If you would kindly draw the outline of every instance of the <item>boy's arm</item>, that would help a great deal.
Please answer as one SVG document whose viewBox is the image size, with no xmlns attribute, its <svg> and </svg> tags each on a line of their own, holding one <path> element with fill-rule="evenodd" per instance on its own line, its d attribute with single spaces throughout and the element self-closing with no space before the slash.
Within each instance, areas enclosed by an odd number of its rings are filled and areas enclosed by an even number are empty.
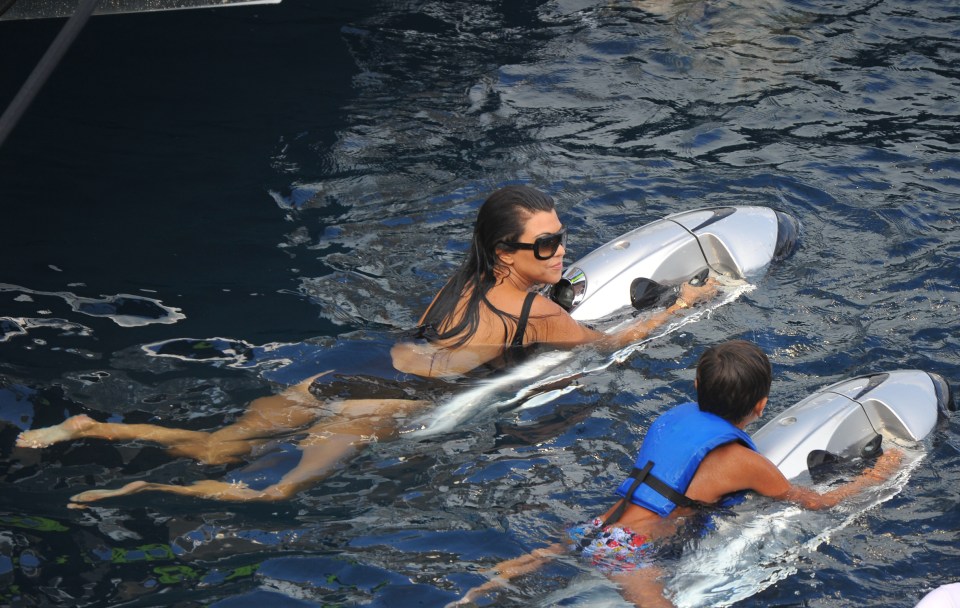
<svg viewBox="0 0 960 608">
<path fill-rule="evenodd" d="M 565 547 L 561 544 L 556 543 L 547 547 L 541 548 L 519 557 L 504 561 L 491 568 L 491 571 L 497 573 L 495 577 L 482 584 L 467 591 L 461 599 L 447 604 L 446 608 L 467 604 L 491 591 L 504 585 L 512 578 L 522 575 L 540 568 L 543 564 L 554 556 L 563 552 Z"/>
<path fill-rule="evenodd" d="M 620 586 L 620 592 L 626 600 L 641 608 L 675 608 L 674 604 L 664 596 L 664 586 L 661 580 L 665 573 L 662 569 L 652 564 L 629 573 L 612 575 L 611 579 Z"/>
<path fill-rule="evenodd" d="M 884 452 L 876 461 L 873 467 L 865 470 L 855 479 L 841 486 L 822 494 L 812 489 L 790 483 L 776 467 L 767 459 L 758 454 L 758 458 L 753 459 L 753 471 L 749 471 L 752 487 L 746 488 L 772 498 L 796 503 L 805 508 L 814 510 L 831 508 L 843 500 L 859 493 L 868 487 L 878 485 L 893 475 L 899 467 L 903 455 L 901 451 L 894 449 Z"/>
</svg>

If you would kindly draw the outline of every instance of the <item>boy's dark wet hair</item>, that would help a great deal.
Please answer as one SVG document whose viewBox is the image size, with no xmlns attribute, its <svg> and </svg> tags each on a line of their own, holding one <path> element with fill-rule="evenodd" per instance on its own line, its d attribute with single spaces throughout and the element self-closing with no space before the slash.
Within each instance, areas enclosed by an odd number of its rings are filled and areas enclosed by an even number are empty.
<svg viewBox="0 0 960 608">
<path fill-rule="evenodd" d="M 758 402 L 769 395 L 772 379 L 772 369 L 768 358 L 764 352 L 753 343 L 742 340 L 732 340 L 709 348 L 701 355 L 697 367 L 697 391 L 699 408 L 703 411 L 715 414 L 734 424 L 738 423 L 748 416 Z"/>
</svg>

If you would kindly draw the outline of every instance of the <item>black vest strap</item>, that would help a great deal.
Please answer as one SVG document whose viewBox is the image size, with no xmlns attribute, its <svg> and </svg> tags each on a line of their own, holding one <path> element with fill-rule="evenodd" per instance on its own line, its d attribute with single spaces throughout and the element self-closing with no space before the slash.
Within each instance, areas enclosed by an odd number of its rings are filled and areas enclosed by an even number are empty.
<svg viewBox="0 0 960 608">
<path fill-rule="evenodd" d="M 703 503 L 691 499 L 677 491 L 650 472 L 654 465 L 653 461 L 648 461 L 643 470 L 633 467 L 629 477 L 634 480 L 627 492 L 625 497 L 620 500 L 615 509 L 603 523 L 601 527 L 605 527 L 618 521 L 622 516 L 631 497 L 641 484 L 645 484 L 678 506 L 693 508 L 702 507 Z"/>
<path fill-rule="evenodd" d="M 634 477 L 638 474 L 643 474 L 644 481 L 649 487 L 669 500 L 678 506 L 693 508 L 701 507 L 705 505 L 698 501 L 694 501 L 667 484 L 657 477 L 648 471 L 653 465 L 653 461 L 649 461 L 642 471 L 633 467 L 630 477 Z M 631 497 L 636 488 L 634 485 L 627 495 L 627 499 Z"/>
<path fill-rule="evenodd" d="M 625 497 L 620 500 L 612 513 L 604 521 L 600 527 L 603 528 L 618 521 L 622 516 L 631 497 L 640 485 L 645 482 L 649 483 L 650 472 L 654 463 L 649 460 L 642 470 L 635 468 L 632 469 L 630 477 L 634 480 L 627 492 Z"/>
<path fill-rule="evenodd" d="M 648 461 L 642 469 L 632 468 L 630 477 L 633 481 L 626 494 L 616 505 L 613 511 L 601 524 L 592 535 L 584 537 L 579 543 L 579 550 L 586 548 L 601 531 L 608 526 L 620 520 L 633 494 L 641 484 L 645 484 L 678 506 L 696 508 L 708 506 L 701 502 L 693 500 L 680 493 L 650 472 L 654 465 L 653 461 Z"/>
<path fill-rule="evenodd" d="M 633 467 L 630 477 L 634 479 L 625 497 L 618 502 L 610 515 L 595 529 L 594 533 L 588 536 L 586 535 L 579 541 L 579 550 L 586 548 L 596 537 L 602 530 L 611 524 L 617 522 L 622 516 L 628 503 L 629 499 L 639 486 L 642 483 L 646 480 L 653 465 L 653 461 L 649 461 L 642 471 Z"/>
</svg>

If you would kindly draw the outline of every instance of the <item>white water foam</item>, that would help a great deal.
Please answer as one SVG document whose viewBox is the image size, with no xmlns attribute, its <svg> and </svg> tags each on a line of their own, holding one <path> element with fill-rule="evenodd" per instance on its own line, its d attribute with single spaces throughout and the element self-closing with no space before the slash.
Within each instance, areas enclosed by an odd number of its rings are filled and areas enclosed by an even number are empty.
<svg viewBox="0 0 960 608">
<path fill-rule="evenodd" d="M 20 292 L 19 301 L 28 301 L 22 297 L 27 294 L 33 302 L 33 296 L 58 298 L 64 301 L 73 311 L 90 316 L 108 318 L 121 327 L 137 327 L 155 324 L 173 324 L 187 318 L 178 308 L 167 306 L 157 299 L 128 294 L 120 294 L 95 298 L 83 297 L 67 291 L 53 292 L 34 290 L 15 285 L 0 283 L 0 292 Z"/>
</svg>

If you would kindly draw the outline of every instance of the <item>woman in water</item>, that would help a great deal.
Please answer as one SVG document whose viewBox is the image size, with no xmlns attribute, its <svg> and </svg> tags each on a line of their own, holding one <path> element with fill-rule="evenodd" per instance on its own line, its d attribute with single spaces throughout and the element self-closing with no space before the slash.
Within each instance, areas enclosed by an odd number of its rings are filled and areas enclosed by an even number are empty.
<svg viewBox="0 0 960 608">
<path fill-rule="evenodd" d="M 419 395 L 423 379 L 459 377 L 479 369 L 509 365 L 528 345 L 539 344 L 568 348 L 589 343 L 613 349 L 642 339 L 681 309 L 714 295 L 713 284 L 697 288 L 685 284 L 674 304 L 613 334 L 605 334 L 580 324 L 555 302 L 532 291 L 537 287 L 560 281 L 567 235 L 550 197 L 528 186 L 507 186 L 491 194 L 478 212 L 471 246 L 466 259 L 429 305 L 419 324 L 419 340 L 400 342 L 389 351 L 394 369 L 407 377 Z M 326 371 L 274 395 L 256 399 L 236 422 L 216 431 L 195 431 L 144 424 L 99 422 L 85 415 L 74 416 L 55 426 L 22 432 L 16 446 L 39 448 L 58 442 L 82 438 L 153 442 L 165 447 L 171 455 L 188 457 L 209 465 L 237 462 L 280 439 L 291 440 L 299 452 L 299 461 L 277 480 L 258 490 L 238 481 L 202 480 L 186 486 L 136 481 L 114 490 L 91 490 L 72 497 L 73 507 L 105 498 L 147 491 L 160 491 L 209 499 L 273 501 L 286 499 L 328 475 L 338 463 L 367 442 L 385 439 L 397 433 L 397 419 L 430 405 L 433 401 L 406 397 L 410 391 L 397 390 L 359 396 L 329 380 L 337 376 Z"/>
</svg>

